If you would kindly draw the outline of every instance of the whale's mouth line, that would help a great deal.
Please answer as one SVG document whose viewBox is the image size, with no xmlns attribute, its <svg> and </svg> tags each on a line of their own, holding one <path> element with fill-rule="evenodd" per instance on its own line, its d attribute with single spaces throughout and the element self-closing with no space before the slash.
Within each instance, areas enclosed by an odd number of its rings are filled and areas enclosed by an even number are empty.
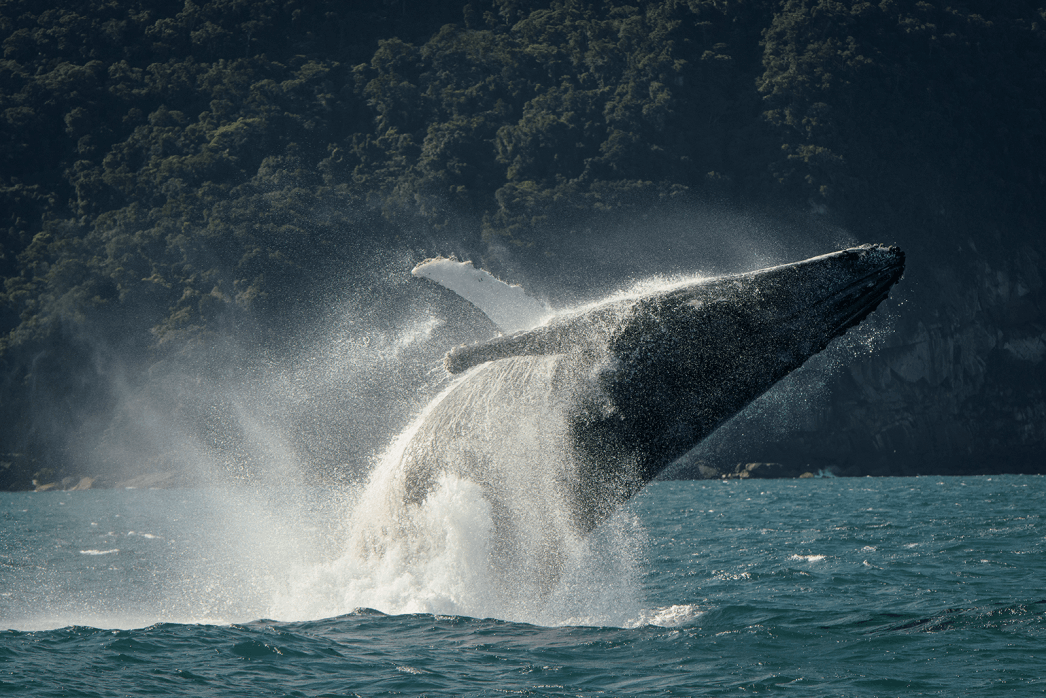
<svg viewBox="0 0 1046 698">
<path fill-rule="evenodd" d="M 788 321 L 806 318 L 818 313 L 830 316 L 839 314 L 839 320 L 832 321 L 838 331 L 843 331 L 855 325 L 870 313 L 882 302 L 888 298 L 890 290 L 903 274 L 904 264 L 903 258 L 877 269 L 835 291 L 809 306 L 788 317 Z M 824 312 L 824 307 L 834 305 L 828 312 Z M 851 309 L 845 314 L 840 314 L 845 309 Z"/>
</svg>

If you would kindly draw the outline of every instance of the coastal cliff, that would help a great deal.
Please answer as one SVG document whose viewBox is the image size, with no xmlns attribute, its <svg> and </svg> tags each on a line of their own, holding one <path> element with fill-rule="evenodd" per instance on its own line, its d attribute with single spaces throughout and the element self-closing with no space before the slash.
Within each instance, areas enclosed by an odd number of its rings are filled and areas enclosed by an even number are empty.
<svg viewBox="0 0 1046 698">
<path fill-rule="evenodd" d="M 897 244 L 908 253 L 908 272 L 868 336 L 807 368 L 714 437 L 693 457 L 720 473 L 757 461 L 850 475 L 1046 471 L 1046 237 L 1046 17 L 1036 3 L 968 3 L 960 7 L 804 0 L 625 2 L 506 0 L 418 2 L 140 2 L 133 13 L 105 2 L 60 2 L 46 9 L 16 0 L 0 5 L 0 489 L 117 484 L 145 475 L 198 474 L 196 464 L 246 477 L 261 470 L 322 480 L 355 479 L 443 380 L 430 371 L 447 347 L 494 332 L 483 320 L 410 283 L 409 268 L 428 256 L 456 254 L 545 296 L 591 299 L 647 274 L 741 271 L 865 242 Z"/>
</svg>

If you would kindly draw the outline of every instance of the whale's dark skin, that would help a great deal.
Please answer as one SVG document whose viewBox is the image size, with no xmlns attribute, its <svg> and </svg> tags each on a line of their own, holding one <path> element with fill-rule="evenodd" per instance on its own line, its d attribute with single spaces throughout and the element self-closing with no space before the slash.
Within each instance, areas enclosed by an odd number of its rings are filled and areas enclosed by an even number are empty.
<svg viewBox="0 0 1046 698">
<path fill-rule="evenodd" d="M 590 532 L 664 469 L 781 379 L 873 312 L 904 273 L 904 254 L 896 247 L 865 245 L 786 265 L 707 280 L 635 298 L 613 301 L 571 315 L 559 316 L 542 327 L 451 350 L 446 359 L 448 371 L 465 374 L 432 405 L 402 452 L 406 500 L 420 503 L 442 473 L 453 473 L 482 485 L 492 505 L 496 526 L 512 527 L 506 482 L 518 477 L 505 471 L 509 452 L 536 432 L 546 441 L 554 465 L 539 475 L 557 486 L 541 496 L 549 508 L 566 507 L 577 532 Z"/>
</svg>

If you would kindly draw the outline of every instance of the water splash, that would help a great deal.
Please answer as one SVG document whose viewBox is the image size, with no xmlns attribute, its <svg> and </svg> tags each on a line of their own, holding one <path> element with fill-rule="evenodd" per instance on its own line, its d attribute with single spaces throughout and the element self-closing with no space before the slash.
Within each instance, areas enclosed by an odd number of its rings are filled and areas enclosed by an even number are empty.
<svg viewBox="0 0 1046 698">
<path fill-rule="evenodd" d="M 181 562 L 161 602 L 115 625 L 168 621 L 232 623 L 265 617 L 289 621 L 324 618 L 370 607 L 389 614 L 424 613 L 489 617 L 546 625 L 680 625 L 699 617 L 702 610 L 690 604 L 646 609 L 640 576 L 647 538 L 641 524 L 626 508 L 587 537 L 577 537 L 555 514 L 555 492 L 534 484 L 554 481 L 543 472 L 558 417 L 551 409 L 535 424 L 519 425 L 518 437 L 500 445 L 499 457 L 513 460 L 499 470 L 521 475 L 515 483 L 520 546 L 505 555 L 493 533 L 499 515 L 479 484 L 445 475 L 422 502 L 407 505 L 399 466 L 401 453 L 424 414 L 399 433 L 366 482 L 351 486 L 326 484 L 321 508 L 306 493 L 293 502 L 271 494 L 301 485 L 303 472 L 310 459 L 308 433 L 322 441 L 330 436 L 332 418 L 343 434 L 366 429 L 369 421 L 384 422 L 373 433 L 395 434 L 407 417 L 448 382 L 443 373 L 430 373 L 446 344 L 444 317 L 418 309 L 405 315 L 398 331 L 348 324 L 320 339 L 292 360 L 249 375 L 231 391 L 222 385 L 204 394 L 209 400 L 219 391 L 224 414 L 214 429 L 238 433 L 237 446 L 224 449 L 186 438 L 188 458 L 207 465 L 226 460 L 254 478 L 234 496 L 216 492 L 208 507 L 213 524 Z M 648 278 L 607 298 L 624 299 L 693 282 L 694 277 Z M 537 567 L 551 533 L 556 542 L 557 570 L 551 581 Z M 85 551 L 80 559 L 121 559 L 121 553 L 91 556 Z M 100 543 L 77 550 L 106 551 L 117 549 Z M 87 619 L 82 610 L 65 617 Z M 83 609 L 97 600 L 85 596 Z"/>
<path fill-rule="evenodd" d="M 626 625 L 642 615 L 638 569 L 644 534 L 637 521 L 622 513 L 591 537 L 575 534 L 561 507 L 550 506 L 560 494 L 539 459 L 548 455 L 547 427 L 524 424 L 519 437 L 504 445 L 498 457 L 515 464 L 498 470 L 516 475 L 500 486 L 509 489 L 515 499 L 510 511 L 497 510 L 481 485 L 453 475 L 442 475 L 422 502 L 410 502 L 402 469 L 403 451 L 439 397 L 393 443 L 368 481 L 345 507 L 346 529 L 341 553 L 328 560 L 296 568 L 272 604 L 267 615 L 278 618 L 318 618 L 370 607 L 389 614 L 416 613 L 486 617 L 545 625 L 577 624 Z M 497 517 L 511 517 L 511 548 L 496 533 Z"/>
</svg>

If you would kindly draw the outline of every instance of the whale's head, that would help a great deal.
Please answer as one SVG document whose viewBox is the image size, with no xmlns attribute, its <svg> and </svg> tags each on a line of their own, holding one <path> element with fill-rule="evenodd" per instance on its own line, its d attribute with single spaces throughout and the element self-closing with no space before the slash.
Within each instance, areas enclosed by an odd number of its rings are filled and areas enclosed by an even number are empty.
<svg viewBox="0 0 1046 698">
<path fill-rule="evenodd" d="M 616 506 L 772 386 L 872 312 L 885 299 L 904 271 L 904 254 L 896 247 L 866 245 L 795 263 L 747 273 L 711 279 L 638 299 L 609 333 L 606 356 L 585 399 L 579 399 L 571 422 L 576 461 L 582 472 L 576 493 L 585 528 L 597 524 Z"/>
</svg>

